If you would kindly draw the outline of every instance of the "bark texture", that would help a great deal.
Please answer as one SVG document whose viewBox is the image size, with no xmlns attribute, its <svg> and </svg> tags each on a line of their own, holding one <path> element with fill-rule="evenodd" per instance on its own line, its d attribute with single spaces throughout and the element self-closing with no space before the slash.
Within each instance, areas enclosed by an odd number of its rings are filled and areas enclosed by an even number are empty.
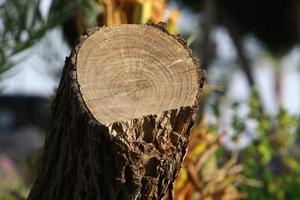
<svg viewBox="0 0 300 200">
<path fill-rule="evenodd" d="M 95 118 L 83 100 L 77 78 L 76 63 L 76 57 L 81 43 L 92 34 L 100 28 L 95 28 L 88 31 L 86 35 L 81 37 L 79 44 L 66 60 L 61 81 L 52 105 L 52 122 L 47 133 L 43 159 L 37 177 L 29 195 L 28 200 L 115 200 L 152 199 L 167 200 L 172 199 L 172 193 L 173 185 L 187 150 L 190 130 L 194 122 L 197 109 L 197 102 L 192 106 L 188 106 L 166 111 L 160 114 L 144 116 L 135 119 L 122 122 L 115 122 L 105 126 Z M 199 98 L 205 79 L 203 71 L 199 67 L 197 71 L 199 79 L 197 83 L 199 87 L 197 97 Z M 178 36 L 172 36 L 178 40 L 186 48 L 185 43 Z M 153 25 L 155 27 L 168 34 L 161 26 Z"/>
</svg>

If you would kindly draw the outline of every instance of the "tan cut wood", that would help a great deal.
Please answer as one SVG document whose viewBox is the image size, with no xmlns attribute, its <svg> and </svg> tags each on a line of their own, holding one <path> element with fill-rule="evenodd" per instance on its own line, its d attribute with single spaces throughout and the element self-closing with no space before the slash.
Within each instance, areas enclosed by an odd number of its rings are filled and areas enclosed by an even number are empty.
<svg viewBox="0 0 300 200">
<path fill-rule="evenodd" d="M 142 25 L 118 25 L 120 26 L 107 27 L 103 28 L 92 35 L 80 46 L 79 52 L 77 58 L 77 68 L 78 80 L 85 103 L 97 120 L 105 124 L 109 124 L 118 121 L 124 121 L 152 114 L 159 114 L 166 110 L 177 109 L 184 106 L 192 106 L 196 100 L 197 91 L 199 90 L 197 68 L 187 49 L 173 37 L 152 26 Z"/>
</svg>

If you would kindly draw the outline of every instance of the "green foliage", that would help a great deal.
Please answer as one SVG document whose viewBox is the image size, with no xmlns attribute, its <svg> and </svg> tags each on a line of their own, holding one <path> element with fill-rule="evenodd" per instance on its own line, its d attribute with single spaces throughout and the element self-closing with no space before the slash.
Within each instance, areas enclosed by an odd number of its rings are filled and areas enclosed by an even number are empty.
<svg viewBox="0 0 300 200">
<path fill-rule="evenodd" d="M 38 165 L 40 161 L 41 155 L 37 154 L 32 154 L 34 155 L 29 156 L 26 158 L 26 162 L 29 172 L 29 173 L 33 180 L 36 178 L 38 167 Z"/>
<path fill-rule="evenodd" d="M 0 14 L 1 18 L 2 26 L 0 26 L 0 36 L 1 40 L 0 47 L 0 53 L 1 61 L 0 59 L 1 72 L 3 72 L 11 67 L 12 65 L 10 58 L 25 49 L 29 47 L 46 32 L 51 25 L 44 19 L 40 10 L 40 0 L 30 0 L 22 1 L 12 0 L 10 1 L 5 1 L 0 7 Z"/>
<path fill-rule="evenodd" d="M 91 0 L 87 1 L 83 0 L 77 0 L 67 1 L 53 0 L 53 1 L 48 14 L 43 14 L 41 10 L 41 0 L 5 0 L 0 6 L 0 14 L 1 18 L 0 23 L 0 75 L 15 65 L 17 61 L 13 57 L 17 54 L 27 49 L 36 43 L 40 39 L 50 30 L 56 26 L 62 24 L 76 13 L 74 10 L 83 9 L 83 16 L 87 16 L 86 19 L 90 19 L 93 13 L 92 11 L 100 8 L 96 4 L 95 0 Z M 87 25 L 90 25 L 91 21 L 87 21 Z"/>
<path fill-rule="evenodd" d="M 244 165 L 244 169 L 243 176 L 257 180 L 259 184 L 245 183 L 239 186 L 240 191 L 247 193 L 247 199 L 252 200 L 297 200 L 300 196 L 300 164 L 299 160 L 300 156 L 298 135 L 300 128 L 300 120 L 299 116 L 292 116 L 285 108 L 280 108 L 276 116 L 269 115 L 262 111 L 259 92 L 256 88 L 252 88 L 250 96 L 247 103 L 248 112 L 246 116 L 241 115 L 240 109 L 244 102 L 233 102 L 231 106 L 232 113 L 230 123 L 231 132 L 236 134 L 230 138 L 233 142 L 237 142 L 242 134 L 249 134 L 251 131 L 255 136 L 252 142 L 245 148 L 239 150 L 239 156 L 238 163 Z M 211 106 L 214 115 L 218 118 L 222 117 L 220 110 L 221 98 L 218 97 Z M 218 150 L 217 158 L 219 162 L 225 157 L 229 157 L 230 153 L 223 148 Z M 249 128 L 249 121 L 255 122 L 255 127 Z"/>
<path fill-rule="evenodd" d="M 240 152 L 239 162 L 245 165 L 245 176 L 255 178 L 262 183 L 262 187 L 243 187 L 240 189 L 248 194 L 248 199 L 262 200 L 267 199 L 282 200 L 286 199 L 293 200 L 299 199 L 300 193 L 300 169 L 299 156 L 293 150 L 296 145 L 297 130 L 299 130 L 299 118 L 293 116 L 287 112 L 284 108 L 280 108 L 277 116 L 273 117 L 265 114 L 259 109 L 260 107 L 259 95 L 256 89 L 254 88 L 249 99 L 248 104 L 250 110 L 246 120 L 241 120 L 237 113 L 233 114 L 231 127 L 237 131 L 242 131 L 245 126 L 247 120 L 254 120 L 257 122 L 256 133 L 257 137 L 248 147 Z"/>
<path fill-rule="evenodd" d="M 11 186 L 10 190 L 6 191 L 5 192 L 4 194 L 0 192 L 0 199 L 3 200 L 25 200 L 25 198 L 28 192 L 28 188 L 23 182 L 19 182 L 18 184 Z"/>
</svg>

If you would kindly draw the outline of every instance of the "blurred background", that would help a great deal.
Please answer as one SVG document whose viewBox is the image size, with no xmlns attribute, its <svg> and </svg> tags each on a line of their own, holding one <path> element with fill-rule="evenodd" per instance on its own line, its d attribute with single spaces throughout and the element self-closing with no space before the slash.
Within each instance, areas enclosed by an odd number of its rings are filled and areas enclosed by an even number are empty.
<svg viewBox="0 0 300 200">
<path fill-rule="evenodd" d="M 76 43 L 77 39 L 88 27 L 126 23 L 152 23 L 165 22 L 169 32 L 182 35 L 186 40 L 208 75 L 208 83 L 204 89 L 198 119 L 193 131 L 188 153 L 175 185 L 175 200 L 213 200 L 253 199 L 258 200 L 300 200 L 300 46 L 300 0 L 227 0 L 43 0 L 0 0 L 0 188 L 0 200 L 25 199 L 34 178 L 43 148 L 45 132 L 49 123 L 51 101 L 56 92 L 65 58 Z"/>
</svg>

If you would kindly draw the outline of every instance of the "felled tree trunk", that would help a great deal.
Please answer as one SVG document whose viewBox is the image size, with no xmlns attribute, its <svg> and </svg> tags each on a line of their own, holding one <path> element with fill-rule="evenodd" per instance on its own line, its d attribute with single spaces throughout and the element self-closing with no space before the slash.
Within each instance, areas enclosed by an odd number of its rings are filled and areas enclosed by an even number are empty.
<svg viewBox="0 0 300 200">
<path fill-rule="evenodd" d="M 150 199 L 172 199 L 172 188 L 187 149 L 190 130 L 194 121 L 201 89 L 204 83 L 205 77 L 183 40 L 166 32 L 161 25 L 120 25 L 110 27 L 94 28 L 81 38 L 79 43 L 66 60 L 61 81 L 52 108 L 52 120 L 51 127 L 47 133 L 43 160 L 35 182 L 27 200 L 97 200 Z"/>
</svg>

